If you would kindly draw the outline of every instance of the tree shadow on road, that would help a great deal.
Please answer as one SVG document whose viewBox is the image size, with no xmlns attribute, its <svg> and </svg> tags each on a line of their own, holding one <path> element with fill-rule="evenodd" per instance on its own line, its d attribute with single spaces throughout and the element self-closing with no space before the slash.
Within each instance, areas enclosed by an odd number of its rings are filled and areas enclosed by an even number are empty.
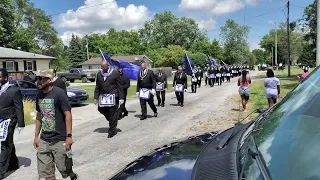
<svg viewBox="0 0 320 180">
<path fill-rule="evenodd" d="M 170 106 L 181 106 L 178 104 L 170 104 Z"/>
<path fill-rule="evenodd" d="M 239 113 L 240 109 L 236 108 L 238 109 L 235 108 L 230 109 L 233 111 L 238 111 Z"/>
<path fill-rule="evenodd" d="M 31 159 L 23 157 L 18 157 L 19 163 L 19 167 L 20 169 L 23 165 L 23 167 L 27 167 L 31 166 Z M 12 171 L 10 171 L 5 174 L 5 178 L 6 178 L 15 172 L 16 170 Z"/>
<path fill-rule="evenodd" d="M 109 129 L 109 127 L 105 127 L 101 128 L 98 128 L 94 130 L 94 132 L 101 133 L 108 133 Z M 122 132 L 122 130 L 117 128 L 116 131 L 118 132 Z"/>
<path fill-rule="evenodd" d="M 141 118 L 141 115 L 134 115 L 134 117 L 139 118 Z M 147 115 L 147 118 L 153 118 L 155 116 Z"/>
</svg>

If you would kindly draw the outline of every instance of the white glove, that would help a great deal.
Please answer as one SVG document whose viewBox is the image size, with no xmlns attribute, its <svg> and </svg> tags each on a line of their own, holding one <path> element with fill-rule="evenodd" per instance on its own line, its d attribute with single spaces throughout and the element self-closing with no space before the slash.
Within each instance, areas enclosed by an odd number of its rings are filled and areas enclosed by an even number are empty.
<svg viewBox="0 0 320 180">
<path fill-rule="evenodd" d="M 183 90 L 186 92 L 187 92 L 187 89 Z"/>
<path fill-rule="evenodd" d="M 137 98 L 139 96 L 139 92 L 136 92 Z"/>
<path fill-rule="evenodd" d="M 151 92 L 152 96 L 153 95 L 156 93 L 155 89 L 152 89 Z"/>
<path fill-rule="evenodd" d="M 119 100 L 119 105 L 122 105 L 124 102 L 124 100 L 122 99 Z"/>
<path fill-rule="evenodd" d="M 23 127 L 18 127 L 18 131 L 20 135 L 20 132 L 25 128 Z"/>
</svg>

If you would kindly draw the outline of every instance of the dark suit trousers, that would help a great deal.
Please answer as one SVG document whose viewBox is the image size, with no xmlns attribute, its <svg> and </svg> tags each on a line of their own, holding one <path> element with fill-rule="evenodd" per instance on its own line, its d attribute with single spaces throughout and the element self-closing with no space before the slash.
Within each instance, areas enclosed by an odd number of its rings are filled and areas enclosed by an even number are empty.
<svg viewBox="0 0 320 180">
<path fill-rule="evenodd" d="M 198 87 L 202 87 L 201 86 L 202 77 L 199 81 L 198 79 L 197 85 L 198 83 Z"/>
<path fill-rule="evenodd" d="M 191 88 L 192 90 L 192 92 L 196 93 L 198 83 L 196 82 L 192 82 Z"/>
<path fill-rule="evenodd" d="M 175 92 L 176 96 L 177 99 L 179 103 L 183 104 L 184 102 L 184 92 Z"/>
<path fill-rule="evenodd" d="M 120 99 L 116 98 L 116 105 L 112 107 L 98 107 L 98 111 L 103 115 L 105 116 L 105 117 L 109 122 L 109 132 L 115 132 L 118 122 L 119 117 L 118 110 L 119 104 L 119 100 Z"/>
<path fill-rule="evenodd" d="M 8 170 L 17 169 L 19 168 L 19 163 L 18 159 L 16 155 L 15 146 L 13 142 L 13 137 L 16 123 L 10 124 L 12 123 L 10 123 L 7 137 L 5 141 L 1 142 L 1 146 L 0 163 L 0 180 L 2 180 L 5 174 Z"/>
<path fill-rule="evenodd" d="M 208 77 L 205 77 L 205 85 L 209 84 L 208 83 Z"/>
<path fill-rule="evenodd" d="M 121 113 L 128 114 L 128 112 L 125 105 L 126 103 L 127 94 L 127 90 L 124 90 L 124 102 L 121 106 L 120 104 L 120 107 L 118 111 L 119 116 L 123 114 Z"/>
<path fill-rule="evenodd" d="M 142 99 L 140 99 L 141 115 L 143 117 L 147 117 L 147 106 L 146 104 L 148 103 L 150 107 L 153 111 L 155 113 L 157 113 L 157 109 L 154 103 L 154 95 L 151 94 L 149 99 L 148 100 Z"/>
<path fill-rule="evenodd" d="M 209 78 L 209 84 L 212 88 L 214 86 L 216 78 Z"/>
<path fill-rule="evenodd" d="M 157 91 L 156 94 L 158 102 L 158 105 L 163 104 L 165 104 L 165 91 Z"/>
</svg>

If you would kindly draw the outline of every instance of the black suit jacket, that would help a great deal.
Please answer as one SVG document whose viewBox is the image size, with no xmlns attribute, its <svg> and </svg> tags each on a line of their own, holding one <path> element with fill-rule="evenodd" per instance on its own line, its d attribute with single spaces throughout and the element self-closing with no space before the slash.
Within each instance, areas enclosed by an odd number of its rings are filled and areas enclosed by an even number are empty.
<svg viewBox="0 0 320 180">
<path fill-rule="evenodd" d="M 54 86 L 58 87 L 62 89 L 67 93 L 65 82 L 60 78 L 58 78 L 51 84 Z"/>
<path fill-rule="evenodd" d="M 94 99 L 98 99 L 99 97 L 99 95 L 106 94 L 115 94 L 115 98 L 116 97 L 120 99 L 124 99 L 123 87 L 122 86 L 120 82 L 120 75 L 118 71 L 114 70 L 113 70 L 111 74 L 104 80 L 104 78 L 101 73 L 101 71 L 100 70 L 97 74 L 95 91 L 94 92 Z"/>
<path fill-rule="evenodd" d="M 124 94 L 127 95 L 127 91 L 130 86 L 130 80 L 127 76 L 123 74 L 123 75 L 120 76 L 120 83 L 123 89 Z"/>
<path fill-rule="evenodd" d="M 0 95 L 0 119 L 11 119 L 10 125 L 11 124 L 15 126 L 18 122 L 18 127 L 25 127 L 24 114 L 23 103 L 22 99 L 23 99 L 21 92 L 19 88 L 14 86 L 10 86 L 5 92 Z"/>
<path fill-rule="evenodd" d="M 180 72 L 176 72 L 174 78 L 173 83 L 173 87 L 177 84 L 183 84 L 185 89 L 187 89 L 187 76 L 185 72 L 181 72 L 182 74 L 180 78 L 179 73 Z"/>
<path fill-rule="evenodd" d="M 164 73 L 160 73 L 162 74 L 158 73 L 155 75 L 156 81 L 157 82 L 165 83 L 164 84 L 164 88 L 168 88 L 167 85 L 167 75 Z"/>
<path fill-rule="evenodd" d="M 155 76 L 153 71 L 148 69 L 147 71 L 148 71 L 145 77 L 142 80 L 141 74 L 141 70 L 138 74 L 138 78 L 136 92 L 139 92 L 141 88 L 152 89 L 156 89 L 156 81 Z"/>
</svg>

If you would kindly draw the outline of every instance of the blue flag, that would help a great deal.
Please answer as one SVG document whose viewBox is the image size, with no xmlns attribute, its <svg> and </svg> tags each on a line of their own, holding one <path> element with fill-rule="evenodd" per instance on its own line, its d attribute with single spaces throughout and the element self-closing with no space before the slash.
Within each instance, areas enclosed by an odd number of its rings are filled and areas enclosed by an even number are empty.
<svg viewBox="0 0 320 180">
<path fill-rule="evenodd" d="M 187 54 L 185 53 L 184 59 L 184 63 L 185 71 L 187 75 L 192 75 L 193 69 L 193 65 L 189 58 Z"/>
<path fill-rule="evenodd" d="M 119 62 L 120 66 L 123 70 L 123 73 L 127 76 L 129 77 L 127 78 L 134 80 L 138 80 L 138 74 L 140 70 L 140 67 L 134 64 L 121 60 L 117 61 Z"/>
<path fill-rule="evenodd" d="M 216 66 L 216 61 L 209 56 L 208 55 L 208 60 L 210 67 L 211 65 Z"/>
<path fill-rule="evenodd" d="M 111 56 L 107 55 L 109 54 L 103 53 L 102 54 L 102 61 L 107 61 L 110 67 L 110 68 L 114 69 L 118 69 L 120 66 L 119 62 L 115 60 L 112 59 Z"/>
</svg>

